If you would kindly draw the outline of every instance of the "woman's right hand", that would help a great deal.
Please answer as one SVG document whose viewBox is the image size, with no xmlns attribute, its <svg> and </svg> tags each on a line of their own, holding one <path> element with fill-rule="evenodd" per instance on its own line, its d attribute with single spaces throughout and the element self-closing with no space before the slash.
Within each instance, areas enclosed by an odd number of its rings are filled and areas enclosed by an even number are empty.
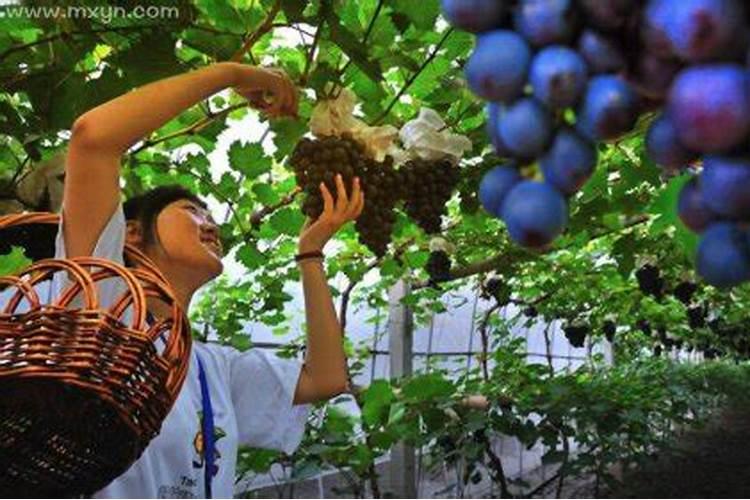
<svg viewBox="0 0 750 500">
<path fill-rule="evenodd" d="M 298 93 L 293 82 L 283 70 L 275 68 L 266 68 L 250 65 L 238 64 L 235 82 L 233 90 L 248 100 L 252 106 L 272 118 L 284 116 L 296 117 L 298 109 Z"/>
</svg>

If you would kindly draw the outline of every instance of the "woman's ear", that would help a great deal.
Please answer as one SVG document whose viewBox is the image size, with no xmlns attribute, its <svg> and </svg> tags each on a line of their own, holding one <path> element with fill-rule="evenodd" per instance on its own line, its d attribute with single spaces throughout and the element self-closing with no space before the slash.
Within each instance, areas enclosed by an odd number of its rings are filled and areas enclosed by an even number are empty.
<svg viewBox="0 0 750 500">
<path fill-rule="evenodd" d="M 135 246 L 139 248 L 142 247 L 143 241 L 143 234 L 142 227 L 140 221 L 130 220 L 126 222 L 126 243 Z"/>
</svg>

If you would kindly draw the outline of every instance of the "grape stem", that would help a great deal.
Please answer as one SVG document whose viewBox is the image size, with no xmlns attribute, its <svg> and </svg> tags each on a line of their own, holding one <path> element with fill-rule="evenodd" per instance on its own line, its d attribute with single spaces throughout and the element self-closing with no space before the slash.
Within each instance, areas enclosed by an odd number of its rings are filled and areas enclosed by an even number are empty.
<svg viewBox="0 0 750 500">
<path fill-rule="evenodd" d="M 297 186 L 286 196 L 280 201 L 274 205 L 264 206 L 260 209 L 254 212 L 250 217 L 251 225 L 255 228 L 259 227 L 265 217 L 271 214 L 277 210 L 294 202 L 296 197 L 303 189 Z"/>
<path fill-rule="evenodd" d="M 511 263 L 516 263 L 519 261 L 531 260 L 539 257 L 539 254 L 519 248 L 512 248 L 496 255 L 488 259 L 467 265 L 462 268 L 452 269 L 450 274 L 450 278 L 443 283 L 473 276 L 477 274 L 484 273 L 506 267 Z M 627 222 L 620 228 L 603 231 L 589 239 L 590 242 L 634 227 L 652 220 L 650 215 L 646 214 L 642 214 L 633 218 Z M 413 290 L 423 288 L 428 286 L 427 281 L 418 282 L 413 285 Z M 566 249 L 576 243 L 574 243 L 555 249 L 553 253 Z"/>
</svg>

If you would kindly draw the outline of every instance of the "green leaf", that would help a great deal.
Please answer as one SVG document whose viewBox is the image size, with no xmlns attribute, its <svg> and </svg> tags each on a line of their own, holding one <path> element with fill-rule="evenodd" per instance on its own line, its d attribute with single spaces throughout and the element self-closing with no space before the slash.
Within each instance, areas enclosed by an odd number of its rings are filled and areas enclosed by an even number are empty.
<svg viewBox="0 0 750 500">
<path fill-rule="evenodd" d="M 350 31 L 346 29 L 337 17 L 334 12 L 329 11 L 326 16 L 330 32 L 330 40 L 340 47 L 343 52 L 351 59 L 354 64 L 358 67 L 371 79 L 376 82 L 380 82 L 384 78 L 378 63 L 369 58 L 367 46 Z"/>
<path fill-rule="evenodd" d="M 232 336 L 230 340 L 231 345 L 238 350 L 242 352 L 246 351 L 252 347 L 252 341 L 250 336 L 243 333 L 239 333 Z"/>
<path fill-rule="evenodd" d="M 253 193 L 255 194 L 259 202 L 264 205 L 273 205 L 279 202 L 280 198 L 279 196 L 270 185 L 266 184 L 255 184 L 252 188 Z"/>
<path fill-rule="evenodd" d="M 616 240 L 612 249 L 612 256 L 617 260 L 618 266 L 618 271 L 622 276 L 627 278 L 630 274 L 635 266 L 635 252 L 636 242 L 635 237 L 632 233 L 628 233 Z"/>
<path fill-rule="evenodd" d="M 252 179 L 256 178 L 262 174 L 269 172 L 272 166 L 272 159 L 265 155 L 262 147 L 259 143 L 245 144 L 238 140 L 231 145 L 228 151 L 229 161 L 231 168 L 244 174 L 248 179 Z"/>
<path fill-rule="evenodd" d="M 690 174 L 686 174 L 673 178 L 647 208 L 647 212 L 657 216 L 650 228 L 652 234 L 657 234 L 662 232 L 667 228 L 678 224 L 679 218 L 677 212 L 677 202 L 681 191 L 683 187 L 691 178 Z"/>
<path fill-rule="evenodd" d="M 406 15 L 418 29 L 429 30 L 434 28 L 435 22 L 440 12 L 440 4 L 439 0 L 422 0 L 418 1 L 410 0 L 395 0 L 394 5 L 395 11 Z"/>
<path fill-rule="evenodd" d="M 267 256 L 258 250 L 255 244 L 250 242 L 242 246 L 237 253 L 237 257 L 241 263 L 245 265 L 250 270 L 256 269 L 264 265 L 268 260 Z"/>
<path fill-rule="evenodd" d="M 305 216 L 296 208 L 286 207 L 274 213 L 269 220 L 271 226 L 280 233 L 292 236 L 297 236 L 299 233 L 305 220 Z"/>
<path fill-rule="evenodd" d="M 10 253 L 5 255 L 0 255 L 0 276 L 12 275 L 30 265 L 33 262 L 25 256 L 24 249 L 20 247 L 13 246 Z"/>
<path fill-rule="evenodd" d="M 273 141 L 277 149 L 273 156 L 280 161 L 292 152 L 297 143 L 308 130 L 307 125 L 301 120 L 287 119 L 274 120 L 271 124 L 271 129 L 274 133 Z"/>
<path fill-rule="evenodd" d="M 403 393 L 405 397 L 420 401 L 449 397 L 455 392 L 456 388 L 453 383 L 446 379 L 439 373 L 428 374 L 417 376 L 407 381 L 403 388 Z"/>
<path fill-rule="evenodd" d="M 364 422 L 371 427 L 377 426 L 386 415 L 386 411 L 395 397 L 392 388 L 388 382 L 381 380 L 375 380 L 367 389 L 363 395 L 363 403 L 362 414 Z"/>
</svg>

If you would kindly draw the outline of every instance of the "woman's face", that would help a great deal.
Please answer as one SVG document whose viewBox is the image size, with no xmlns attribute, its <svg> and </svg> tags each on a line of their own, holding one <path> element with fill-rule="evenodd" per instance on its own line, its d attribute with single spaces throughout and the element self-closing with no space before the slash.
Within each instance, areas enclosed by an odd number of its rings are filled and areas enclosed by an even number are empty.
<svg viewBox="0 0 750 500">
<path fill-rule="evenodd" d="M 174 202 L 168 205 L 161 211 L 156 220 L 155 229 L 161 242 L 161 248 L 157 250 L 160 256 L 166 259 L 170 265 L 184 269 L 189 269 L 194 275 L 195 279 L 205 283 L 221 274 L 223 267 L 221 259 L 223 255 L 223 250 L 219 236 L 218 227 L 209 212 L 191 200 L 183 199 Z"/>
</svg>

